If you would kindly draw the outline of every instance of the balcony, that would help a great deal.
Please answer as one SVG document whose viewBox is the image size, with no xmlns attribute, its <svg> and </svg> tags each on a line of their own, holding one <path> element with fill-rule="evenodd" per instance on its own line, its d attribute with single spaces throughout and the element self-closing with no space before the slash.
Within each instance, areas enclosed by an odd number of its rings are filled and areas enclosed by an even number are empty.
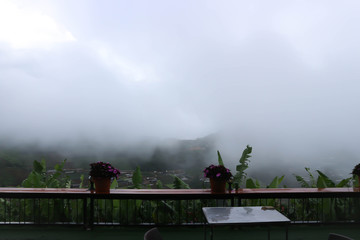
<svg viewBox="0 0 360 240">
<path fill-rule="evenodd" d="M 75 237 L 79 239 L 88 237 L 90 232 L 94 234 L 120 236 L 125 234 L 128 239 L 141 239 L 144 232 L 155 225 L 159 226 L 166 239 L 186 238 L 193 239 L 203 238 L 203 228 L 204 220 L 202 215 L 201 208 L 207 206 L 273 206 L 291 220 L 289 231 L 289 239 L 302 239 L 295 236 L 302 236 L 306 239 L 326 239 L 327 233 L 335 231 L 355 237 L 360 235 L 358 228 L 360 221 L 360 191 L 356 188 L 328 188 L 318 189 L 300 188 L 278 189 L 244 189 L 234 192 L 223 194 L 211 194 L 208 189 L 159 190 L 147 189 L 121 189 L 111 190 L 110 194 L 94 194 L 86 189 L 42 189 L 20 188 L 0 188 L 0 221 L 2 233 L 9 234 L 8 240 L 13 236 L 17 236 L 20 240 L 19 229 L 25 238 L 34 234 L 44 234 L 55 239 L 61 235 L 62 239 Z M 261 239 L 266 239 L 266 229 L 254 227 L 244 228 L 238 231 L 229 231 L 225 227 L 219 229 L 217 234 L 229 238 L 244 236 L 251 239 L 256 235 Z M 275 227 L 271 231 L 274 239 L 281 238 L 282 230 Z M 87 232 L 83 229 L 93 229 Z M 311 235 L 320 237 L 315 238 Z"/>
<path fill-rule="evenodd" d="M 1 235 L 1 239 L 12 240 L 42 240 L 46 239 L 59 240 L 78 240 L 101 239 L 113 239 L 136 240 L 142 240 L 144 234 L 150 227 L 107 227 L 95 228 L 91 231 L 86 231 L 82 228 L 66 226 L 49 226 L 45 227 L 41 226 L 0 226 Z M 299 226 L 289 226 L 289 240 L 327 240 L 328 233 L 334 232 L 349 236 L 356 240 L 359 240 L 360 232 L 358 226 L 350 225 L 335 225 Z M 261 240 L 267 239 L 267 229 L 259 227 L 253 227 L 251 228 L 234 229 L 224 228 L 216 229 L 214 240 L 229 240 L 238 239 Z M 159 227 L 164 240 L 204 240 L 204 231 L 202 227 Z M 271 240 L 284 240 L 284 233 L 283 229 L 277 228 L 271 228 Z"/>
</svg>

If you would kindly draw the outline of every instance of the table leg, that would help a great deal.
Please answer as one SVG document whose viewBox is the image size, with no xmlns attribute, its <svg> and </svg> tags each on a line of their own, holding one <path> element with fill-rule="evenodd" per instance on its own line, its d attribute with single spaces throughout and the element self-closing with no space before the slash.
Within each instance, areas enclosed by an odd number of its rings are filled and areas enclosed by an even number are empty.
<svg viewBox="0 0 360 240">
<path fill-rule="evenodd" d="M 210 226 L 210 231 L 211 229 L 210 234 L 210 240 L 213 240 L 213 228 L 214 227 Z"/>
<path fill-rule="evenodd" d="M 288 226 L 286 226 L 286 240 L 288 240 Z"/>
<path fill-rule="evenodd" d="M 270 228 L 268 226 L 268 240 L 270 240 Z"/>
</svg>

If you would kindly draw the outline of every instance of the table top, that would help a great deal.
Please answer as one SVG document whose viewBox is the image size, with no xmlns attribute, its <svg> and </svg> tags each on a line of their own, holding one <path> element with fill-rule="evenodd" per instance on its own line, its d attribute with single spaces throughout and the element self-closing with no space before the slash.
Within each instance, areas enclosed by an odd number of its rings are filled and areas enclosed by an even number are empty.
<svg viewBox="0 0 360 240">
<path fill-rule="evenodd" d="M 289 219 L 275 209 L 271 207 L 264 207 L 259 206 L 255 207 L 206 207 L 202 208 L 205 217 L 207 221 L 210 225 L 236 225 L 259 224 L 285 224 L 290 223 Z"/>
</svg>

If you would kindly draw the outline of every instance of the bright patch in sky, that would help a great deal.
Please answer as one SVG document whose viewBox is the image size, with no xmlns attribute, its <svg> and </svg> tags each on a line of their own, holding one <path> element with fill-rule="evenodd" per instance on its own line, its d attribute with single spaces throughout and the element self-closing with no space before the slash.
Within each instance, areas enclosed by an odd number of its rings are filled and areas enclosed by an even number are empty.
<svg viewBox="0 0 360 240">
<path fill-rule="evenodd" d="M 75 37 L 62 26 L 49 16 L 39 12 L 21 7 L 20 5 L 16 5 L 13 1 L 8 1 L 0 1 L 0 42 L 6 42 L 12 47 L 17 49 L 21 48 L 48 47 L 55 43 L 62 42 L 75 41 Z"/>
<path fill-rule="evenodd" d="M 133 63 L 124 57 L 122 57 L 112 50 L 106 47 L 95 47 L 100 59 L 101 59 L 103 64 L 112 72 L 118 77 L 128 79 L 136 82 L 151 81 L 157 80 L 153 69 L 149 66 L 142 66 L 138 64 Z"/>
</svg>

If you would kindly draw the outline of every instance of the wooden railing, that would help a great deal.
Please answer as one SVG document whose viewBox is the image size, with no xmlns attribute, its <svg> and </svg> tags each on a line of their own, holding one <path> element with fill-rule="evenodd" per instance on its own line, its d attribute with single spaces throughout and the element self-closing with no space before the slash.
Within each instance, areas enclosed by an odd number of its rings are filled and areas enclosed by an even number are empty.
<svg viewBox="0 0 360 240">
<path fill-rule="evenodd" d="M 202 207 L 220 206 L 252 206 L 269 205 L 273 206 L 284 214 L 295 223 L 312 223 L 355 222 L 360 220 L 360 188 L 295 188 L 273 189 L 240 189 L 236 194 L 234 190 L 223 194 L 211 194 L 209 189 L 117 189 L 111 190 L 110 194 L 95 194 L 86 189 L 16 188 L 0 188 L 0 224 L 59 224 L 82 225 L 90 228 L 96 225 L 142 225 L 146 224 L 167 225 L 198 225 L 204 222 L 201 210 Z"/>
</svg>

